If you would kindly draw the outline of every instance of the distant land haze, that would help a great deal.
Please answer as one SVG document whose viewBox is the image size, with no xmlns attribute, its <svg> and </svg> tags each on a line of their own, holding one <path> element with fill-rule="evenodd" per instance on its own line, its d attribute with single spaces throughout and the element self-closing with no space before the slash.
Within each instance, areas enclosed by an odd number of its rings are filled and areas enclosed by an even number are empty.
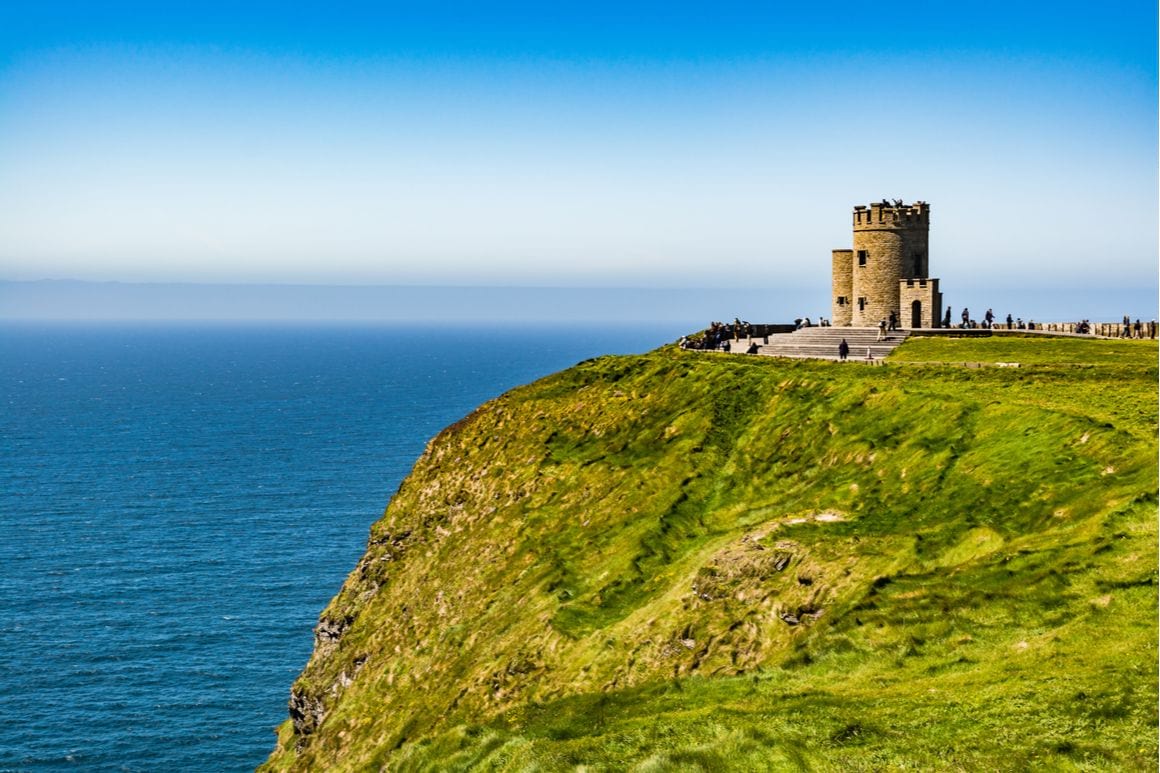
<svg viewBox="0 0 1160 773">
<path fill-rule="evenodd" d="M 197 321 L 413 323 L 436 324 L 625 324 L 651 322 L 674 325 L 676 330 L 697 330 L 712 320 L 731 321 L 735 316 L 751 322 L 786 322 L 802 316 L 829 316 L 829 282 L 745 288 L 504 287 L 460 286 L 136 283 L 45 280 L 41 281 L 0 281 L 0 320 L 12 322 L 66 320 L 102 322 Z M 977 319 L 990 306 L 1001 319 L 1008 313 L 1025 320 L 1066 321 L 1082 319 L 1117 321 L 1125 314 L 1149 320 L 1157 317 L 1157 285 L 1153 282 L 1131 287 L 991 287 L 959 277 L 949 288 L 945 302 L 953 307 L 955 321 L 965 305 Z"/>
</svg>

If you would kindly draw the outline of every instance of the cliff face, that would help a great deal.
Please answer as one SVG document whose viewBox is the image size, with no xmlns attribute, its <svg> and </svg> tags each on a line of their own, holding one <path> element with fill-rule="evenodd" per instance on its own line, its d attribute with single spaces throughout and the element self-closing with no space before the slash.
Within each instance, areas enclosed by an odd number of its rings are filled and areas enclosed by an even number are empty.
<svg viewBox="0 0 1160 773">
<path fill-rule="evenodd" d="M 320 618 L 313 657 L 292 689 L 289 717 L 267 769 L 605 767 L 823 765 L 883 767 L 902 759 L 919 765 L 1020 767 L 1052 760 L 1135 765 L 1156 758 L 1156 346 L 1145 342 L 1030 341 L 908 342 L 899 358 L 1023 361 L 1023 369 L 973 369 L 917 364 L 872 368 L 674 351 L 590 361 L 491 401 L 434 439 L 371 532 L 367 552 Z"/>
</svg>

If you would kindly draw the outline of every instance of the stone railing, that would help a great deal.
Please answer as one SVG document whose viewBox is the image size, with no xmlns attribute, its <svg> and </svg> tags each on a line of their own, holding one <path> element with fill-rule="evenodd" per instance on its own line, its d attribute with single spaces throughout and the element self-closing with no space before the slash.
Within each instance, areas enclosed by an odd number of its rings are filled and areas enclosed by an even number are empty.
<svg viewBox="0 0 1160 773">
<path fill-rule="evenodd" d="M 1122 336 L 1124 326 L 1122 322 L 1090 322 L 1087 335 L 1099 337 L 1118 338 Z M 1072 322 L 1053 322 L 1043 323 L 1035 322 L 1035 330 L 1060 333 L 1081 334 L 1076 331 L 1080 323 Z M 1157 337 L 1157 321 L 1141 321 L 1139 335 L 1135 331 L 1135 323 L 1129 326 L 1128 335 L 1123 337 L 1154 339 Z M 995 329 L 1006 330 L 1006 324 L 995 323 Z"/>
</svg>

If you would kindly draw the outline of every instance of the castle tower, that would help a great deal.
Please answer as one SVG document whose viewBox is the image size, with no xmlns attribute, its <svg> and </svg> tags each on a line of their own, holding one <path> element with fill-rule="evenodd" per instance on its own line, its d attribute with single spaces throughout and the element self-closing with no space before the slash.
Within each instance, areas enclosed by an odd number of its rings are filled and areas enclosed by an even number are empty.
<svg viewBox="0 0 1160 773">
<path fill-rule="evenodd" d="M 940 323 L 942 297 L 938 290 L 938 280 L 929 278 L 929 204 L 920 201 L 909 205 L 885 201 L 867 206 L 855 205 L 853 213 L 853 250 L 834 250 L 832 254 L 832 321 L 835 326 L 875 326 L 894 311 L 901 327 L 934 327 Z"/>
</svg>

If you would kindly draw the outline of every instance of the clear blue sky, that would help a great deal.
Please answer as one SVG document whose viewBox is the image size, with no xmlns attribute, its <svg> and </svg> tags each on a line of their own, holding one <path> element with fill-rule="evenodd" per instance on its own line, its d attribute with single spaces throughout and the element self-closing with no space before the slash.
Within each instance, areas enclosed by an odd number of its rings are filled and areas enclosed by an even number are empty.
<svg viewBox="0 0 1160 773">
<path fill-rule="evenodd" d="M 754 3 L 531 3 L 523 4 L 63 3 L 49 1 L 0 4 L 0 280 L 67 278 L 130 281 L 390 283 L 598 286 L 767 286 L 828 284 L 829 249 L 849 245 L 850 206 L 887 197 L 932 202 L 932 272 L 949 284 L 1015 284 L 1039 275 L 1062 287 L 1155 287 L 1157 280 L 1157 3 Z"/>
</svg>

